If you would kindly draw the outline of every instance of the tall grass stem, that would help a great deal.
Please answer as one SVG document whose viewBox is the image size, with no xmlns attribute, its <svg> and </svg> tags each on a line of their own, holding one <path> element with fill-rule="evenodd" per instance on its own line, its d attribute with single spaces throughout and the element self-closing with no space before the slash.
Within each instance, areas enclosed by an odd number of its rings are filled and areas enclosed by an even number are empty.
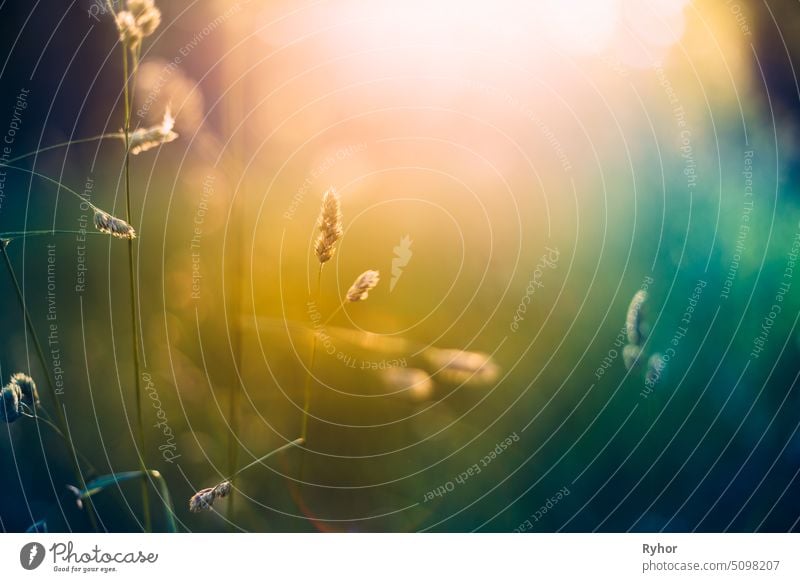
<svg viewBox="0 0 800 582">
<path fill-rule="evenodd" d="M 145 460 L 145 440 L 143 424 L 141 385 L 140 381 L 141 369 L 139 350 L 140 343 L 139 322 L 134 259 L 134 239 L 128 239 L 128 261 L 129 273 L 131 314 L 134 373 L 134 382 L 136 405 L 136 414 L 139 464 L 142 472 L 141 486 L 145 531 L 152 532 L 152 520 L 150 510 L 148 483 L 150 479 Z M 126 221 L 132 224 L 130 165 L 130 134 L 131 112 L 129 62 L 128 48 L 123 43 L 122 48 L 123 53 L 124 99 L 124 120 L 125 158 L 124 162 L 125 186 Z"/>
<path fill-rule="evenodd" d="M 304 384 L 304 401 L 301 432 L 301 438 L 305 443 L 308 433 L 308 421 L 310 405 L 311 387 L 311 383 L 317 348 L 317 334 L 313 333 L 312 344 L 310 357 Z M 321 280 L 324 263 L 320 263 L 318 271 L 315 300 L 318 304 L 321 293 Z M 303 479 L 305 464 L 305 450 L 301 455 L 300 476 L 301 480 Z"/>
</svg>

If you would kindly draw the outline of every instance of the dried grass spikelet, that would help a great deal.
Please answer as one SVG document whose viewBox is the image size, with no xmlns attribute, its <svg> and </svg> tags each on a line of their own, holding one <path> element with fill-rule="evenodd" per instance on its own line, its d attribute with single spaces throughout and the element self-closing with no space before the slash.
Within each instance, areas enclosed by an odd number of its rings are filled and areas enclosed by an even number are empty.
<svg viewBox="0 0 800 582">
<path fill-rule="evenodd" d="M 210 510 L 217 499 L 227 497 L 232 490 L 232 485 L 230 481 L 223 481 L 214 487 L 202 489 L 194 494 L 189 501 L 189 507 L 190 511 L 195 512 Z"/>
<path fill-rule="evenodd" d="M 129 136 L 129 145 L 131 154 L 136 155 L 177 139 L 178 134 L 173 131 L 175 120 L 169 107 L 165 111 L 164 116 L 160 124 L 147 128 L 139 128 L 133 131 Z"/>
<path fill-rule="evenodd" d="M 475 352 L 453 349 L 428 348 L 424 354 L 429 363 L 435 368 L 435 374 L 438 379 L 455 384 L 487 385 L 493 383 L 499 375 L 500 369 L 489 354 L 481 352 Z"/>
<path fill-rule="evenodd" d="M 12 375 L 10 383 L 15 385 L 19 388 L 21 396 L 21 402 L 31 408 L 34 408 L 39 405 L 40 401 L 36 383 L 31 377 L 23 373 L 18 373 Z"/>
<path fill-rule="evenodd" d="M 121 11 L 116 14 L 115 21 L 119 34 L 119 38 L 122 43 L 129 48 L 134 49 L 141 43 L 142 37 L 142 33 L 136 23 L 136 19 L 132 13 L 128 11 Z"/>
<path fill-rule="evenodd" d="M 335 243 L 343 236 L 342 222 L 342 218 L 339 195 L 334 188 L 330 188 L 323 196 L 323 200 L 319 217 L 317 223 L 320 233 L 317 238 L 315 244 L 315 251 L 319 261 L 322 265 L 334 256 L 335 250 Z"/>
<path fill-rule="evenodd" d="M 653 388 L 661 381 L 664 371 L 666 367 L 666 363 L 660 353 L 655 353 L 648 359 L 647 366 L 647 370 L 645 376 L 645 382 L 648 387 Z"/>
<path fill-rule="evenodd" d="M 137 25 L 140 28 L 142 36 L 145 37 L 152 35 L 161 22 L 161 14 L 159 9 L 155 7 L 154 0 L 127 0 L 127 8 L 134 17 Z"/>
<path fill-rule="evenodd" d="M 642 319 L 642 308 L 648 297 L 647 291 L 639 290 L 635 294 L 630 302 L 626 316 L 626 332 L 629 344 L 640 345 L 644 337 L 641 327 Z"/>
<path fill-rule="evenodd" d="M 232 485 L 230 481 L 224 481 L 216 486 L 214 489 L 218 498 L 223 498 L 228 496 L 232 490 Z"/>
<path fill-rule="evenodd" d="M 96 229 L 102 233 L 111 235 L 118 238 L 131 239 L 136 239 L 136 233 L 133 227 L 123 220 L 115 217 L 98 208 L 95 208 L 94 221 Z"/>
<path fill-rule="evenodd" d="M 426 371 L 415 368 L 406 368 L 397 367 L 386 369 L 383 373 L 383 379 L 388 389 L 398 392 L 412 400 L 417 401 L 422 401 L 429 400 L 432 395 L 434 388 L 434 382 L 430 376 Z"/>
<path fill-rule="evenodd" d="M 215 488 L 205 488 L 195 493 L 189 500 L 189 507 L 190 511 L 195 512 L 210 510 L 216 497 L 213 492 Z"/>
<path fill-rule="evenodd" d="M 22 415 L 22 410 L 21 405 L 22 395 L 19 386 L 13 383 L 9 383 L 0 390 L 0 401 L 2 408 L 2 416 L 0 419 L 9 424 L 19 419 Z"/>
<path fill-rule="evenodd" d="M 161 14 L 154 4 L 154 0 L 127 0 L 126 9 L 121 11 L 116 14 L 115 20 L 121 42 L 131 50 L 136 50 L 141 43 L 142 39 L 153 34 L 161 21 Z"/>
<path fill-rule="evenodd" d="M 627 370 L 630 370 L 639 365 L 642 352 L 641 346 L 629 344 L 623 347 L 622 354 L 624 364 Z"/>
<path fill-rule="evenodd" d="M 379 271 L 373 270 L 367 270 L 358 277 L 350 288 L 347 293 L 347 300 L 351 302 L 363 301 L 368 298 L 369 292 L 376 287 L 380 280 L 380 276 Z"/>
</svg>

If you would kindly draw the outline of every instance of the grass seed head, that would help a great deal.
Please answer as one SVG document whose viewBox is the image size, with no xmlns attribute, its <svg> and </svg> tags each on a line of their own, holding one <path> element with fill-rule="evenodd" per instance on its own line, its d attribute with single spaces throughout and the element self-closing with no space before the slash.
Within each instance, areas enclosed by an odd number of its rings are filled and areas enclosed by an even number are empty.
<svg viewBox="0 0 800 582">
<path fill-rule="evenodd" d="M 136 23 L 140 30 L 143 37 L 150 36 L 160 24 L 161 20 L 161 12 L 155 7 L 154 0 L 128 0 L 127 5 L 128 10 L 135 18 Z"/>
<path fill-rule="evenodd" d="M 227 497 L 230 493 L 232 489 L 232 485 L 230 481 L 224 481 L 216 486 L 214 489 L 215 496 L 221 498 Z"/>
<path fill-rule="evenodd" d="M 423 370 L 415 368 L 394 367 L 386 369 L 383 373 L 383 378 L 387 388 L 395 392 L 403 393 L 402 395 L 414 401 L 424 401 L 430 399 L 433 393 L 435 387 L 432 379 L 428 373 Z"/>
<path fill-rule="evenodd" d="M 36 383 L 31 377 L 23 373 L 15 373 L 11 378 L 11 384 L 15 384 L 19 388 L 21 396 L 21 402 L 31 408 L 34 408 L 39 405 L 40 401 Z"/>
<path fill-rule="evenodd" d="M 625 345 L 622 352 L 623 360 L 626 369 L 630 370 L 637 366 L 639 363 L 642 351 L 641 347 L 631 344 Z"/>
<path fill-rule="evenodd" d="M 22 415 L 21 403 L 22 395 L 18 386 L 13 383 L 4 386 L 0 392 L 0 399 L 2 406 L 2 410 L 0 419 L 9 424 L 19 419 Z"/>
<path fill-rule="evenodd" d="M 652 388 L 659 384 L 662 379 L 666 367 L 666 363 L 660 353 L 655 353 L 648 359 L 645 380 L 647 386 Z"/>
<path fill-rule="evenodd" d="M 474 352 L 452 349 L 428 348 L 425 352 L 425 357 L 434 369 L 433 373 L 437 379 L 453 384 L 480 385 L 484 386 L 494 383 L 497 379 L 501 370 L 490 355 L 482 352 Z"/>
<path fill-rule="evenodd" d="M 136 50 L 144 38 L 153 34 L 161 22 L 161 13 L 155 6 L 153 0 L 129 0 L 126 4 L 126 10 L 122 10 L 116 14 L 115 20 L 121 42 L 132 51 Z"/>
<path fill-rule="evenodd" d="M 118 238 L 132 239 L 136 239 L 136 233 L 133 227 L 126 222 L 107 213 L 100 209 L 95 208 L 94 221 L 96 229 L 102 233 L 111 235 Z"/>
<path fill-rule="evenodd" d="M 640 345 L 644 337 L 641 329 L 642 311 L 643 306 L 648 297 L 647 292 L 639 289 L 633 297 L 629 305 L 626 317 L 626 332 L 629 344 Z"/>
<path fill-rule="evenodd" d="M 189 501 L 189 507 L 190 511 L 195 512 L 206 511 L 211 509 L 216 499 L 226 497 L 232 492 L 232 485 L 230 481 L 223 481 L 214 487 L 202 489 L 194 494 Z"/>
<path fill-rule="evenodd" d="M 214 492 L 214 488 L 205 488 L 195 493 L 189 500 L 189 507 L 190 511 L 195 512 L 205 511 L 211 509 L 216 498 Z"/>
<path fill-rule="evenodd" d="M 120 40 L 123 44 L 132 50 L 136 49 L 141 42 L 143 36 L 141 30 L 137 24 L 135 16 L 129 11 L 125 10 L 117 13 L 115 18 Z"/>
<path fill-rule="evenodd" d="M 328 261 L 334 256 L 336 242 L 343 236 L 342 222 L 342 218 L 339 195 L 334 188 L 331 188 L 324 194 L 321 209 L 317 224 L 320 232 L 316 240 L 315 249 L 319 262 L 323 264 Z"/>
<path fill-rule="evenodd" d="M 367 270 L 359 276 L 347 292 L 347 300 L 351 302 L 364 301 L 368 296 L 370 291 L 376 287 L 380 280 L 380 276 L 379 271 L 371 270 Z"/>
<path fill-rule="evenodd" d="M 140 128 L 133 131 L 129 136 L 129 144 L 131 155 L 137 155 L 166 143 L 172 142 L 179 137 L 177 133 L 173 131 L 175 120 L 169 108 L 167 108 L 161 124 L 146 128 Z"/>
</svg>

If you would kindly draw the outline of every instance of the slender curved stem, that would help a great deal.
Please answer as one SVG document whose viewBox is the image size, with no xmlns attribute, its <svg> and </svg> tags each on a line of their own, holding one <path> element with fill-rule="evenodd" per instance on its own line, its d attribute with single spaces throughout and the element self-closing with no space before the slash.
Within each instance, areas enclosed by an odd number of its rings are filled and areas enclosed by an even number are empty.
<svg viewBox="0 0 800 582">
<path fill-rule="evenodd" d="M 240 403 L 243 386 L 241 377 L 243 336 L 242 323 L 243 280 L 244 276 L 243 258 L 245 254 L 244 243 L 244 228 L 234 228 L 231 236 L 232 260 L 233 285 L 230 309 L 236 318 L 236 324 L 231 331 L 231 349 L 235 370 L 234 381 L 230 383 L 228 394 L 228 413 L 230 429 L 227 436 L 228 444 L 228 454 L 227 473 L 234 473 L 239 467 L 240 456 L 239 429 L 241 421 Z M 245 107 L 244 98 L 244 65 L 248 58 L 246 52 L 241 59 L 226 59 L 222 72 L 225 77 L 225 83 L 229 88 L 222 113 L 223 133 L 230 136 L 229 147 L 221 149 L 225 156 L 217 159 L 224 169 L 226 165 L 235 166 L 232 174 L 239 175 L 244 173 L 237 162 L 246 148 L 245 132 L 237 131 L 236 122 L 237 114 Z M 233 199 L 230 215 L 233 220 L 243 224 L 245 219 L 246 181 L 241 180 Z M 238 496 L 235 491 L 231 491 L 226 505 L 229 529 L 234 532 L 237 500 Z M 226 30 L 232 45 L 238 43 L 241 32 L 240 27 L 232 26 Z"/>
<path fill-rule="evenodd" d="M 77 230 L 72 230 L 56 229 L 53 230 L 16 231 L 0 233 L 0 240 L 5 240 L 9 241 L 36 236 L 48 236 L 70 234 L 79 235 L 94 235 L 103 237 L 107 237 L 108 235 L 100 232 L 88 231 L 84 232 Z"/>
<path fill-rule="evenodd" d="M 305 443 L 307 437 L 308 429 L 308 421 L 310 405 L 311 389 L 311 383 L 317 348 L 317 334 L 315 330 L 312 339 L 312 347 L 304 385 L 304 402 L 301 432 L 301 437 Z M 318 304 L 321 293 L 321 279 L 324 263 L 320 263 L 318 272 L 316 293 L 314 301 Z M 305 467 L 305 452 L 302 453 L 300 463 L 300 479 L 303 479 Z"/>
<path fill-rule="evenodd" d="M 28 330 L 31 336 L 46 379 L 49 394 L 55 406 L 61 433 L 65 436 L 68 432 L 68 425 L 61 405 L 61 401 L 49 373 L 49 367 L 45 358 L 43 349 L 26 304 L 22 290 L 7 252 L 5 242 L 0 241 L 0 250 L 12 281 L 19 302 L 22 309 Z M 85 487 L 85 481 L 77 460 L 77 454 L 74 443 L 64 436 L 70 450 L 73 469 L 77 483 Z M 94 509 L 91 504 L 87 504 L 87 512 L 93 530 L 98 531 Z"/>
<path fill-rule="evenodd" d="M 124 138 L 124 134 L 120 131 L 115 133 L 109 133 L 62 142 L 48 146 L 17 156 L 6 161 L 8 164 L 45 152 L 60 148 L 84 143 L 88 143 L 105 139 L 120 139 Z"/>
<path fill-rule="evenodd" d="M 98 208 L 88 199 L 76 191 L 70 188 L 59 181 L 38 172 L 24 168 L 10 165 L 6 163 L 0 163 L 0 167 L 4 167 L 10 169 L 23 172 L 37 177 L 56 185 L 57 186 L 78 198 L 81 202 L 85 203 L 94 210 L 98 210 Z"/>
<path fill-rule="evenodd" d="M 347 302 L 348 301 L 343 301 L 337 308 L 337 309 L 330 314 L 323 323 L 323 327 L 327 325 L 339 312 L 343 310 Z"/>
<path fill-rule="evenodd" d="M 231 385 L 229 391 L 229 400 L 228 404 L 229 414 L 230 430 L 228 434 L 228 472 L 233 473 L 237 470 L 238 464 L 238 456 L 239 448 L 237 440 L 239 431 L 239 396 L 240 388 L 238 380 L 239 376 L 237 373 L 236 379 Z M 235 502 L 234 501 L 235 497 L 232 492 L 229 497 L 228 508 L 228 514 L 231 521 L 234 515 Z M 241 367 L 241 363 L 237 361 L 237 366 Z"/>
<path fill-rule="evenodd" d="M 269 452 L 248 464 L 231 473 L 220 482 L 220 484 L 233 482 L 235 478 L 254 466 L 262 464 L 267 459 L 279 453 L 292 447 L 304 444 L 305 440 L 304 438 L 300 437 L 277 448 Z M 205 507 L 210 507 L 210 504 Z"/>
<path fill-rule="evenodd" d="M 307 437 L 308 421 L 310 402 L 310 391 L 312 371 L 315 363 L 317 340 L 316 332 L 312 339 L 312 346 L 306 378 L 304 386 L 304 403 L 301 435 L 305 438 Z"/>
<path fill-rule="evenodd" d="M 307 439 L 308 415 L 310 403 L 310 391 L 312 372 L 315 361 L 317 342 L 317 335 L 315 332 L 312 339 L 312 348 L 304 386 L 304 398 L 303 419 L 301 433 L 301 438 Z M 318 272 L 317 285 L 317 289 L 314 302 L 318 304 L 321 290 L 321 277 L 324 264 L 321 263 Z"/>
<path fill-rule="evenodd" d="M 268 453 L 239 469 L 222 481 L 232 481 L 243 472 L 261 463 L 268 458 L 276 454 L 292 447 L 304 444 L 305 440 L 302 436 Z"/>
</svg>

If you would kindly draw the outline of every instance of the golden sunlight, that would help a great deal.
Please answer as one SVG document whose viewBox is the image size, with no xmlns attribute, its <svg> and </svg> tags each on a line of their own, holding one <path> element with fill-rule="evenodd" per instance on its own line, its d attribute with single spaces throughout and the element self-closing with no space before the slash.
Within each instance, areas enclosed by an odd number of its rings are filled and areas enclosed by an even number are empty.
<svg viewBox="0 0 800 582">
<path fill-rule="evenodd" d="M 689 0 L 546 0 L 539 2 L 520 0 L 501 0 L 494 2 L 471 0 L 445 0 L 437 2 L 422 0 L 378 0 L 367 3 L 354 0 L 307 4 L 290 12 L 278 3 L 272 3 L 263 10 L 261 34 L 268 43 L 283 46 L 308 42 L 321 42 L 335 48 L 338 53 L 393 48 L 412 58 L 421 52 L 428 56 L 430 64 L 445 68 L 460 67 L 464 61 L 493 61 L 501 59 L 546 63 L 553 51 L 570 55 L 602 54 L 609 51 L 635 53 L 632 64 L 643 54 L 654 60 L 663 56 L 663 50 L 680 40 L 683 29 L 683 11 Z"/>
</svg>

